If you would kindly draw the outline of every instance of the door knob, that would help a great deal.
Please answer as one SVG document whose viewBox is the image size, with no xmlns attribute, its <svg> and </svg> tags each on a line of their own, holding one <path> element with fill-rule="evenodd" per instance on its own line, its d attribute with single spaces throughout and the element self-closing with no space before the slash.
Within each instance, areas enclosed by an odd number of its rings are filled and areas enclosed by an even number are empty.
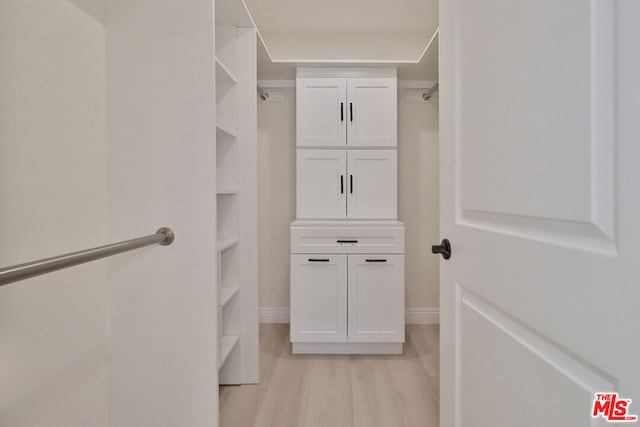
<svg viewBox="0 0 640 427">
<path fill-rule="evenodd" d="M 447 260 L 451 257 L 451 246 L 449 240 L 445 238 L 446 239 L 443 239 L 440 245 L 433 245 L 431 250 L 433 254 L 441 254 L 444 259 Z"/>
</svg>

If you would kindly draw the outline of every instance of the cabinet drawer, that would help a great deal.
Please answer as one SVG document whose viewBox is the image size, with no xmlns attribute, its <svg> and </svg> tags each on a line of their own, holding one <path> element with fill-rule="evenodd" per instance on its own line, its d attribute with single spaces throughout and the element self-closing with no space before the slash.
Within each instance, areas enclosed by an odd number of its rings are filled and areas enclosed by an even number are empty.
<svg viewBox="0 0 640 427">
<path fill-rule="evenodd" d="M 291 252 L 300 254 L 329 253 L 333 254 L 366 253 L 404 254 L 404 226 L 399 225 L 387 227 L 349 227 L 327 226 L 321 227 L 291 226 Z"/>
</svg>

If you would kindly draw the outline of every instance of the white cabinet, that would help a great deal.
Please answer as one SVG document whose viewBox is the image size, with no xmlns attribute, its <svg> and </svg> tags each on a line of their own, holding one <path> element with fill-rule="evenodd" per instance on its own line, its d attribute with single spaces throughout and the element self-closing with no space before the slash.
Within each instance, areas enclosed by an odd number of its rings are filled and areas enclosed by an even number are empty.
<svg viewBox="0 0 640 427">
<path fill-rule="evenodd" d="M 373 354 L 400 354 L 404 340 L 404 227 L 397 219 L 397 85 L 396 70 L 389 68 L 364 69 L 299 67 L 297 71 L 297 175 L 296 198 L 297 218 L 291 229 L 291 338 L 294 353 Z"/>
<path fill-rule="evenodd" d="M 350 342 L 404 342 L 404 255 L 348 255 L 348 336 Z"/>
<path fill-rule="evenodd" d="M 381 147 L 397 145 L 397 83 L 395 78 L 349 78 L 347 82 L 347 95 L 349 114 L 347 137 L 348 145 L 358 147 Z"/>
<path fill-rule="evenodd" d="M 298 80 L 296 96 L 297 108 L 297 145 L 309 147 L 327 147 L 346 146 L 346 101 L 347 81 L 343 78 L 307 78 Z"/>
<path fill-rule="evenodd" d="M 397 157 L 396 150 L 340 150 L 318 149 L 297 149 L 297 217 L 301 219 L 395 219 L 397 215 Z"/>
<path fill-rule="evenodd" d="M 298 149 L 297 154 L 297 214 L 299 218 L 334 218 L 338 219 L 346 217 L 346 191 L 347 179 L 346 174 L 347 152 L 343 150 L 320 150 Z"/>
<path fill-rule="evenodd" d="M 337 353 L 346 352 L 358 352 L 365 348 L 367 352 L 396 353 L 401 350 L 404 339 L 404 255 L 398 254 L 348 254 L 293 254 L 291 258 L 291 340 L 294 345 L 294 353 L 315 352 Z M 379 344 L 394 346 L 375 347 Z"/>
<path fill-rule="evenodd" d="M 298 342 L 347 342 L 347 255 L 291 255 L 291 340 Z"/>
<path fill-rule="evenodd" d="M 382 78 L 298 78 L 296 96 L 297 108 L 297 147 L 397 147 L 397 80 L 394 76 Z"/>
<path fill-rule="evenodd" d="M 396 150 L 350 150 L 347 156 L 347 169 L 349 184 L 349 189 L 347 197 L 347 217 L 354 219 L 392 219 L 397 217 L 397 155 Z"/>
<path fill-rule="evenodd" d="M 397 80 L 394 72 L 382 78 L 376 70 L 366 78 L 361 70 L 331 76 L 335 71 L 315 71 L 310 75 L 300 72 L 297 81 L 297 217 L 303 219 L 397 219 Z"/>
</svg>

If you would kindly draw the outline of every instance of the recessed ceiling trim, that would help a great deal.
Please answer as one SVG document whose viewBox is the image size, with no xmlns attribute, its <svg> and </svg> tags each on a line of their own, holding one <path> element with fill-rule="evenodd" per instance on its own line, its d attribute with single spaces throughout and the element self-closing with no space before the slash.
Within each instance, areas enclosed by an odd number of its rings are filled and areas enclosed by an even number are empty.
<svg viewBox="0 0 640 427">
<path fill-rule="evenodd" d="M 396 60 L 366 59 L 333 59 L 329 58 L 317 59 L 302 58 L 298 59 L 294 58 L 282 59 L 274 59 L 264 39 L 260 33 L 259 28 L 257 31 L 261 41 L 271 62 L 275 64 L 291 64 L 302 65 L 325 64 L 358 64 L 365 65 L 388 64 L 390 65 L 395 64 L 399 65 L 402 64 L 419 64 L 431 48 L 437 46 L 439 35 L 439 28 L 437 28 L 419 55 L 415 60 Z"/>
<path fill-rule="evenodd" d="M 311 78 L 336 77 L 343 77 L 347 78 L 352 77 L 397 77 L 397 71 L 395 67 L 323 67 L 311 67 L 301 66 L 297 68 L 296 77 Z"/>
<path fill-rule="evenodd" d="M 263 58 L 259 61 L 259 73 L 266 79 L 289 79 L 294 77 L 296 66 L 315 66 L 320 67 L 333 66 L 358 66 L 362 67 L 393 66 L 398 66 L 398 78 L 405 80 L 437 79 L 437 54 L 439 34 L 439 26 L 434 32 L 415 59 L 379 59 L 365 58 L 355 59 L 335 58 L 286 58 L 280 57 L 274 58 L 274 52 L 270 49 L 265 36 L 253 17 L 244 0 L 240 0 L 246 9 L 251 21 L 254 25 L 262 48 L 262 53 L 258 56 Z"/>
</svg>

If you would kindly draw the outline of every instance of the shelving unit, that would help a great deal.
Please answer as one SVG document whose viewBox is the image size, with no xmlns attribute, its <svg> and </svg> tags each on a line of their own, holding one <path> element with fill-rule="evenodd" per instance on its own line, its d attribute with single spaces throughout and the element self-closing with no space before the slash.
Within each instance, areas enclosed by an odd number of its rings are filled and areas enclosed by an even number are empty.
<svg viewBox="0 0 640 427">
<path fill-rule="evenodd" d="M 227 360 L 232 351 L 234 350 L 237 345 L 239 341 L 239 336 L 225 336 L 221 338 L 221 353 L 219 367 L 221 367 Z"/>
<path fill-rule="evenodd" d="M 235 139 L 236 138 L 236 134 L 234 130 L 228 129 L 223 126 L 225 125 L 217 124 L 216 127 L 216 136 L 217 140 L 231 139 Z"/>
<path fill-rule="evenodd" d="M 219 299 L 219 303 L 221 307 L 225 307 L 231 300 L 231 299 L 235 297 L 239 291 L 239 287 L 232 287 L 228 288 L 222 288 L 220 294 Z"/>
<path fill-rule="evenodd" d="M 222 252 L 230 248 L 238 243 L 238 239 L 228 239 L 226 240 L 218 240 L 218 244 L 217 247 L 219 252 Z"/>
<path fill-rule="evenodd" d="M 219 384 L 231 384 L 257 383 L 258 377 L 257 255 L 257 168 L 256 31 L 243 0 L 216 0 L 215 63 L 216 103 L 216 162 L 217 250 L 218 277 L 217 281 L 218 347 Z"/>
<path fill-rule="evenodd" d="M 235 77 L 218 57 L 216 56 L 215 60 L 216 64 L 216 83 L 218 86 L 223 85 L 232 85 L 237 83 L 237 79 Z"/>
</svg>

